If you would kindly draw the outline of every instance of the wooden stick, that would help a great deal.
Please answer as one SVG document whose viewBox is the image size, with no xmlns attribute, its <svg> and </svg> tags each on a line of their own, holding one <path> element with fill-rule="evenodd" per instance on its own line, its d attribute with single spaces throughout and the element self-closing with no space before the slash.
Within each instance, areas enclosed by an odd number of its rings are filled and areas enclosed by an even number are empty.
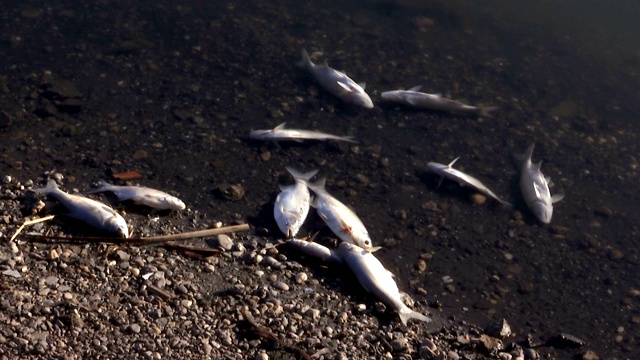
<svg viewBox="0 0 640 360">
<path fill-rule="evenodd" d="M 28 234 L 21 235 L 23 237 L 35 241 L 59 240 L 63 242 L 82 243 L 102 243 L 147 245 L 160 244 L 172 241 L 182 241 L 196 238 L 205 237 L 221 234 L 245 231 L 248 231 L 250 228 L 248 224 L 237 225 L 212 229 L 201 230 L 176 234 L 135 238 L 96 237 L 78 237 L 56 236 L 48 236 Z"/>
<path fill-rule="evenodd" d="M 45 217 L 37 219 L 26 221 L 19 227 L 10 239 L 9 241 L 12 242 L 26 226 L 30 226 L 37 223 L 48 221 L 54 218 L 56 216 L 54 215 L 50 215 Z"/>
</svg>

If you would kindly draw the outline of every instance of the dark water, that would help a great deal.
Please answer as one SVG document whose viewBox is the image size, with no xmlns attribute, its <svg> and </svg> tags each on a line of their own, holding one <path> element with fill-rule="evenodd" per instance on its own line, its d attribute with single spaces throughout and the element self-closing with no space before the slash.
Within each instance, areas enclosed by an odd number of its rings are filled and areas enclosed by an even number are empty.
<svg viewBox="0 0 640 360">
<path fill-rule="evenodd" d="M 277 234 L 270 214 L 278 183 L 290 183 L 283 166 L 320 170 L 328 179 L 328 191 L 355 208 L 376 242 L 386 247 L 377 254 L 415 299 L 441 304 L 443 314 L 482 325 L 505 317 L 521 341 L 529 334 L 536 342 L 565 331 L 588 342 L 582 349 L 539 349 L 552 357 L 571 358 L 591 349 L 604 358 L 636 358 L 640 340 L 639 253 L 638 138 L 640 49 L 632 2 L 564 2 L 449 2 L 370 1 L 350 2 L 156 2 L 141 4 L 105 1 L 69 1 L 62 4 L 15 2 L 0 9 L 0 139 L 2 172 L 24 181 L 41 179 L 42 173 L 56 168 L 81 190 L 117 171 L 139 170 L 145 174 L 144 185 L 178 191 L 187 205 L 214 220 L 228 221 L 240 216 Z M 317 87 L 311 78 L 295 66 L 302 48 L 364 83 L 377 106 L 380 92 L 422 84 L 423 90 L 474 103 L 501 107 L 491 118 L 478 118 L 384 106 L 366 110 L 343 104 Z M 526 208 L 518 190 L 518 166 L 511 154 L 523 152 L 530 142 L 536 142 L 534 160 L 542 160 L 542 172 L 553 179 L 552 193 L 567 194 L 556 206 L 551 227 L 540 226 Z M 427 161 L 447 163 L 459 155 L 458 168 L 483 180 L 489 187 L 515 204 L 515 211 L 493 204 L 473 205 L 468 191 L 448 182 L 437 188 L 438 179 L 424 171 Z M 284 144 L 281 148 L 247 139 L 249 130 L 271 128 L 284 121 L 291 127 L 354 135 L 360 142 L 356 147 L 332 143 Z M 232 203 L 215 196 L 215 188 L 224 183 L 240 183 L 247 191 L 242 201 Z M 420 256 L 428 259 L 428 271 L 415 270 Z M 449 287 L 442 283 L 444 275 L 454 279 Z M 414 293 L 417 287 L 427 290 L 426 296 Z M 144 218 L 129 220 L 141 226 Z"/>
</svg>

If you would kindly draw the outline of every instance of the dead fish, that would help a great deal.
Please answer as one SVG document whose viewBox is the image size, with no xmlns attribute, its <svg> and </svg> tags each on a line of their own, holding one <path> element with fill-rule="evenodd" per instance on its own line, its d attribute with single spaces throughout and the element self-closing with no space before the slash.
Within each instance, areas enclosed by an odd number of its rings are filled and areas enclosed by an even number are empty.
<svg viewBox="0 0 640 360">
<path fill-rule="evenodd" d="M 104 181 L 99 181 L 99 188 L 86 192 L 88 193 L 111 192 L 115 194 L 119 201 L 131 200 L 136 204 L 148 206 L 160 210 L 173 210 L 180 211 L 186 208 L 185 204 L 179 199 L 164 192 L 151 188 L 136 186 L 119 186 L 110 184 Z"/>
<path fill-rule="evenodd" d="M 267 130 L 259 130 L 251 131 L 249 135 L 253 139 L 278 142 L 279 141 L 292 141 L 301 142 L 304 140 L 327 140 L 344 141 L 353 143 L 357 143 L 352 136 L 338 136 L 317 131 L 293 129 L 285 129 L 285 123 L 282 123 L 273 129 Z"/>
<path fill-rule="evenodd" d="M 478 107 L 464 104 L 455 100 L 444 98 L 438 94 L 430 94 L 417 91 L 422 87 L 417 86 L 407 90 L 398 90 L 383 92 L 381 95 L 382 99 L 389 102 L 393 102 L 403 104 L 417 108 L 457 113 L 484 116 L 490 116 L 490 112 L 494 111 L 499 108 L 496 106 L 490 106 Z"/>
<path fill-rule="evenodd" d="M 441 163 L 430 162 L 426 165 L 428 169 L 440 176 L 440 181 L 438 185 L 440 185 L 443 179 L 447 178 L 456 182 L 461 186 L 468 186 L 485 195 L 497 201 L 506 206 L 513 206 L 508 202 L 503 200 L 481 182 L 477 179 L 458 170 L 451 168 L 460 157 L 458 157 L 447 165 L 439 164 Z"/>
<path fill-rule="evenodd" d="M 326 61 L 321 65 L 316 65 L 311 61 L 307 52 L 303 48 L 302 53 L 302 59 L 297 65 L 305 69 L 320 83 L 322 87 L 333 95 L 345 102 L 361 106 L 367 108 L 373 108 L 374 106 L 370 97 L 365 91 L 366 84 L 358 84 L 350 78 L 344 73 L 329 67 Z"/>
<path fill-rule="evenodd" d="M 320 259 L 324 261 L 335 263 L 343 263 L 343 260 L 340 256 L 336 251 L 329 248 L 320 244 L 310 241 L 294 238 L 286 241 L 285 244 L 289 245 L 306 254 Z"/>
<path fill-rule="evenodd" d="M 372 242 L 366 228 L 354 211 L 328 193 L 325 189 L 326 178 L 322 178 L 315 183 L 311 183 L 307 182 L 307 186 L 314 192 L 316 196 L 311 205 L 315 208 L 318 214 L 325 222 L 333 232 L 337 236 L 343 241 L 356 245 L 364 249 L 370 249 L 372 246 Z"/>
<path fill-rule="evenodd" d="M 556 194 L 551 197 L 549 186 L 550 178 L 544 176 L 540 169 L 542 161 L 534 165 L 531 160 L 535 144 L 531 144 L 524 155 L 515 155 L 521 162 L 521 167 L 520 186 L 523 196 L 528 207 L 534 214 L 538 220 L 545 224 L 549 224 L 552 218 L 553 210 L 553 204 L 563 199 L 565 195 Z"/>
<path fill-rule="evenodd" d="M 311 199 L 309 191 L 305 181 L 310 180 L 319 170 L 314 170 L 306 173 L 302 173 L 290 167 L 286 167 L 287 171 L 294 177 L 295 181 L 294 185 L 280 187 L 281 191 L 276 198 L 274 206 L 274 217 L 279 228 L 288 238 L 292 238 L 296 236 L 299 230 L 306 219 L 309 211 Z"/>
<path fill-rule="evenodd" d="M 123 217 L 110 207 L 100 202 L 84 197 L 66 193 L 60 190 L 54 180 L 49 180 L 45 188 L 37 188 L 31 190 L 37 193 L 42 193 L 54 197 L 64 206 L 70 211 L 64 215 L 80 220 L 97 229 L 117 234 L 125 238 L 129 238 L 129 232 L 127 224 Z"/>
<path fill-rule="evenodd" d="M 411 309 L 402 301 L 402 297 L 407 295 L 400 292 L 396 283 L 391 274 L 373 254 L 355 245 L 344 242 L 338 246 L 337 252 L 340 256 L 356 276 L 363 287 L 369 292 L 374 295 L 383 302 L 396 310 L 402 323 L 406 325 L 409 319 L 415 319 L 427 322 L 432 321 L 431 318 Z"/>
</svg>

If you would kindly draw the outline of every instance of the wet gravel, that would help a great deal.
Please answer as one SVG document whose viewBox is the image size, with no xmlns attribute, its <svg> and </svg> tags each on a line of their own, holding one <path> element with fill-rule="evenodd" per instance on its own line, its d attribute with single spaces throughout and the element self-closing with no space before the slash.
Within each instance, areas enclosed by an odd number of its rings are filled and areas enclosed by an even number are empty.
<svg viewBox="0 0 640 360">
<path fill-rule="evenodd" d="M 261 2 L 155 3 L 151 6 L 74 1 L 61 4 L 9 3 L 0 10 L 0 189 L 0 355 L 4 358 L 199 358 L 277 359 L 315 355 L 322 359 L 410 358 L 441 359 L 533 359 L 537 358 L 633 359 L 639 345 L 640 306 L 638 205 L 637 78 L 637 55 L 601 42 L 582 42 L 544 32 L 541 27 L 464 6 L 380 1 L 368 4 Z M 413 307 L 438 319 L 431 326 L 415 323 L 403 328 L 392 311 L 366 293 L 347 269 L 322 263 L 285 246 L 273 247 L 280 235 L 271 212 L 279 184 L 292 184 L 286 165 L 328 176 L 327 190 L 356 210 L 381 250 L 375 254 L 397 277 L 398 285 L 413 298 Z M 184 200 L 188 209 L 178 213 L 153 213 L 143 207 L 118 203 L 107 194 L 93 197 L 116 205 L 138 236 L 162 235 L 240 223 L 250 223 L 252 231 L 198 241 L 225 250 L 221 256 L 206 256 L 154 246 L 46 244 L 7 240 L 23 221 L 61 211 L 53 202 L 26 191 L 54 177 L 66 191 L 83 193 L 102 180 L 125 171 L 139 171 L 144 177 L 135 183 L 168 191 Z M 551 226 L 539 226 L 517 191 L 518 167 L 511 156 L 535 141 L 534 160 L 543 160 L 542 171 L 554 181 L 552 192 L 568 195 L 556 206 Z M 366 81 L 376 107 L 368 111 L 338 102 L 295 66 L 302 48 L 359 81 Z M 420 85 L 426 90 L 473 104 L 500 106 L 491 118 L 473 118 L 378 104 L 380 91 Z M 248 139 L 249 130 L 268 129 L 286 121 L 287 126 L 355 136 L 359 144 L 323 142 L 275 145 Z M 461 155 L 456 167 L 477 177 L 515 206 L 506 209 L 448 181 L 441 184 L 424 168 L 428 161 L 447 163 Z M 98 235 L 77 222 L 62 217 L 33 226 L 27 231 L 66 236 Z M 317 240 L 330 245 L 333 236 L 312 213 L 301 233 L 320 231 Z"/>
</svg>

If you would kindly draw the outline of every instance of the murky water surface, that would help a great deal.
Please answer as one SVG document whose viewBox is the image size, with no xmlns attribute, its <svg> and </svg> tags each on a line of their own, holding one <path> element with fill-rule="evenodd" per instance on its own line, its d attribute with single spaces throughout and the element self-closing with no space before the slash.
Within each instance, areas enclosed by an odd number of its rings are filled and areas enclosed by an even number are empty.
<svg viewBox="0 0 640 360">
<path fill-rule="evenodd" d="M 328 178 L 327 190 L 354 208 L 378 245 L 385 246 L 377 254 L 415 299 L 440 304 L 442 314 L 482 325 L 505 317 L 519 337 L 541 341 L 560 333 L 569 333 L 588 342 L 582 349 L 545 349 L 556 357 L 567 358 L 591 349 L 603 357 L 632 358 L 639 352 L 640 321 L 638 157 L 640 43 L 628 25 L 633 4 L 626 2 L 600 9 L 600 2 L 580 2 L 580 12 L 571 3 L 477 2 L 424 1 L 296 2 L 277 1 L 181 2 L 164 1 L 130 4 L 108 1 L 69 1 L 57 4 L 17 2 L 0 10 L 0 138 L 2 175 L 41 181 L 44 172 L 54 169 L 66 175 L 69 188 L 84 190 L 112 173 L 134 170 L 144 173 L 143 185 L 177 191 L 189 207 L 224 221 L 239 215 L 277 235 L 271 209 L 279 184 L 292 183 L 285 170 L 286 164 L 305 170 L 317 169 Z M 541 226 L 529 212 L 519 192 L 517 162 L 512 156 L 535 142 L 534 161 L 542 161 L 542 172 L 553 180 L 552 192 L 567 195 L 555 207 L 551 226 Z M 377 107 L 369 111 L 339 102 L 295 65 L 304 47 L 316 62 L 325 61 L 366 86 Z M 482 118 L 410 109 L 380 103 L 380 92 L 414 86 L 471 104 L 500 106 L 491 117 Z M 495 203 L 475 204 L 471 192 L 447 180 L 438 188 L 438 179 L 426 171 L 427 161 L 447 163 L 460 155 L 455 167 L 476 177 L 515 206 L 512 210 Z M 313 143 L 272 145 L 247 138 L 250 130 L 273 128 L 284 121 L 291 127 L 355 136 L 360 144 Z M 216 196 L 216 188 L 223 183 L 240 184 L 247 192 L 241 201 L 231 202 Z M 322 222 L 310 218 L 303 232 L 313 232 Z M 418 269 L 419 258 L 427 261 L 427 270 Z"/>
</svg>

